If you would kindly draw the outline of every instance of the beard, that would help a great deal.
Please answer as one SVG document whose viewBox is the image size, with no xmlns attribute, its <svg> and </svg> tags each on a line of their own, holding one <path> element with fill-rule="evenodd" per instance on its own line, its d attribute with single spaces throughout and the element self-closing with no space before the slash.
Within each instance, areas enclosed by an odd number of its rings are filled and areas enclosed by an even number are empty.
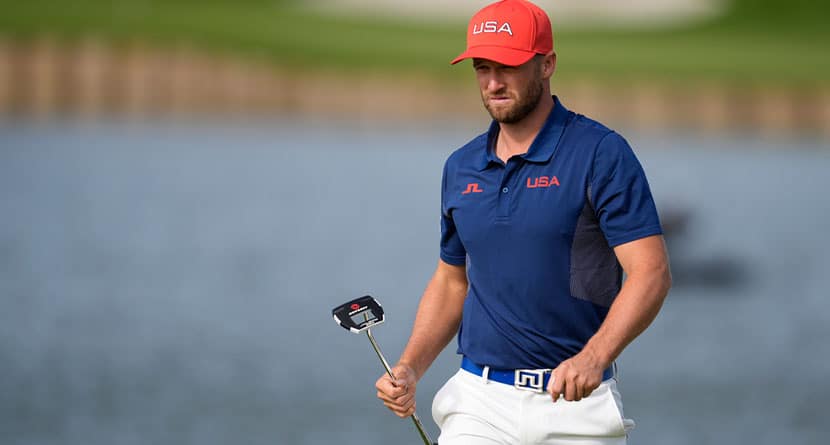
<svg viewBox="0 0 830 445">
<path fill-rule="evenodd" d="M 513 124 L 522 120 L 536 108 L 541 100 L 543 92 L 543 84 L 541 79 L 537 81 L 528 83 L 527 87 L 516 95 L 512 95 L 515 100 L 514 105 L 506 108 L 491 106 L 483 92 L 482 99 L 485 107 L 493 119 L 500 123 L 509 124 Z"/>
</svg>

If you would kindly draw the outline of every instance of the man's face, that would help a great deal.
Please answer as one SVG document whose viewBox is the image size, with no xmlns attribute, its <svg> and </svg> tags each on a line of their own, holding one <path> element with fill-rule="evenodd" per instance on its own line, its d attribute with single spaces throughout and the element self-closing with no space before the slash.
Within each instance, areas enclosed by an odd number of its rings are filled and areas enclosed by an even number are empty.
<svg viewBox="0 0 830 445">
<path fill-rule="evenodd" d="M 481 94 L 484 105 L 494 120 L 501 123 L 512 124 L 520 121 L 536 108 L 542 98 L 545 78 L 542 70 L 540 57 L 534 57 L 525 64 L 518 66 L 509 66 L 485 59 L 474 59 L 473 63 Z"/>
</svg>

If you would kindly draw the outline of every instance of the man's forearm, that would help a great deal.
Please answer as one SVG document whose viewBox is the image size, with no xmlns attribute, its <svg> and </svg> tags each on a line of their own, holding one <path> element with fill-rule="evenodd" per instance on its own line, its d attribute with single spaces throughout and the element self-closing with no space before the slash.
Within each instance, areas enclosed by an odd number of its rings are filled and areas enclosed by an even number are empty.
<svg viewBox="0 0 830 445">
<path fill-rule="evenodd" d="M 613 303 L 605 320 L 597 332 L 588 342 L 583 350 L 587 354 L 593 355 L 603 367 L 607 367 L 620 355 L 624 348 L 647 328 L 657 316 L 671 285 L 671 277 L 666 253 L 662 237 L 652 237 L 634 243 L 616 251 L 628 276 L 620 292 Z"/>
<path fill-rule="evenodd" d="M 656 317 L 662 305 L 668 290 L 669 283 L 666 279 L 654 277 L 640 279 L 629 277 L 626 281 L 610 310 L 602 326 L 586 345 L 583 351 L 593 355 L 599 360 L 603 367 L 607 367 L 620 355 L 624 348 L 647 328 Z"/>
<path fill-rule="evenodd" d="M 441 263 L 429 283 L 421 299 L 410 338 L 400 359 L 399 364 L 407 365 L 414 370 L 419 380 L 424 373 L 457 332 L 460 324 L 463 305 L 467 290 L 466 272 L 464 268 Z"/>
</svg>

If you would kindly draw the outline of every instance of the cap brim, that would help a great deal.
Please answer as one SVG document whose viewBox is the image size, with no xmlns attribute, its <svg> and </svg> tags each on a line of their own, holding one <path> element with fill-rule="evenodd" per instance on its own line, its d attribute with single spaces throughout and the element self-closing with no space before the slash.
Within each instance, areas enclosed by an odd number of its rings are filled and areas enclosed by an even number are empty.
<svg viewBox="0 0 830 445">
<path fill-rule="evenodd" d="M 465 59 L 472 58 L 479 58 L 491 60 L 504 65 L 513 66 L 519 66 L 529 61 L 536 53 L 532 51 L 522 50 L 497 46 L 477 46 L 468 49 L 450 62 L 453 65 Z"/>
</svg>

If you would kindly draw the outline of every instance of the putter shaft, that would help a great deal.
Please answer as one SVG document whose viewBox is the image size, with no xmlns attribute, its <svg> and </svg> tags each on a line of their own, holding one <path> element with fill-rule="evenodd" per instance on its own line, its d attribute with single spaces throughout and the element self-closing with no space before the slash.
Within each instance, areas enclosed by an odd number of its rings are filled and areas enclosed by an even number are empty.
<svg viewBox="0 0 830 445">
<path fill-rule="evenodd" d="M 383 365 L 387 373 L 392 379 L 396 378 L 392 372 L 391 368 L 383 355 L 372 334 L 370 329 L 367 329 L 366 332 L 372 346 Z M 411 417 L 425 445 L 434 445 L 434 444 L 424 429 L 422 424 L 416 413 L 412 413 Z"/>
</svg>

